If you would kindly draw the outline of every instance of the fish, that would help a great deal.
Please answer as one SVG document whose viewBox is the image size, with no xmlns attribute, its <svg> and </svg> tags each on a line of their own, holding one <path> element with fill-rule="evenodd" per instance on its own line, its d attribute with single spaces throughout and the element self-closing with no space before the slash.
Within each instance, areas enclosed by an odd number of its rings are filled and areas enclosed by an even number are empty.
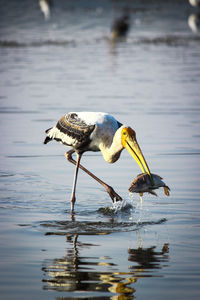
<svg viewBox="0 0 200 300">
<path fill-rule="evenodd" d="M 162 180 L 163 178 L 158 175 L 150 173 L 152 178 L 150 178 L 149 174 L 145 173 L 143 173 L 138 175 L 137 176 L 131 183 L 129 190 L 132 193 L 139 193 L 142 198 L 143 194 L 143 193 L 147 192 L 153 195 L 157 196 L 156 192 L 153 190 L 157 189 L 161 187 L 163 187 L 165 195 L 168 196 L 170 196 L 170 189 Z"/>
</svg>

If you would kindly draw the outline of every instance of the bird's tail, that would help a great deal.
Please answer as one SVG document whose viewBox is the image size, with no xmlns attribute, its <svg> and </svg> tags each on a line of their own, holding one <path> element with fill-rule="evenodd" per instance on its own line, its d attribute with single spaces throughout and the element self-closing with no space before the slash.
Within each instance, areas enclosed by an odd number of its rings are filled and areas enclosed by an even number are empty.
<svg viewBox="0 0 200 300">
<path fill-rule="evenodd" d="M 47 134 L 46 138 L 45 138 L 43 143 L 46 144 L 52 140 L 52 138 L 48 136 L 49 131 L 53 128 L 50 128 L 46 130 L 45 133 Z"/>
</svg>

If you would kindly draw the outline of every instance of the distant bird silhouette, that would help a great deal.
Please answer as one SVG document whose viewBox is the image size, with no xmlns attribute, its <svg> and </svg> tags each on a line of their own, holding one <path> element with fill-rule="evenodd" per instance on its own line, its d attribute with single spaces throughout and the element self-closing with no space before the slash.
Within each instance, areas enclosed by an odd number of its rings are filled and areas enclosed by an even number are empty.
<svg viewBox="0 0 200 300">
<path fill-rule="evenodd" d="M 126 13 L 121 17 L 115 20 L 113 23 L 111 28 L 112 40 L 120 39 L 121 38 L 125 38 L 127 35 L 130 28 L 130 18 L 129 14 Z"/>
<path fill-rule="evenodd" d="M 188 19 L 188 24 L 190 28 L 193 32 L 198 32 L 200 29 L 200 0 L 189 0 L 189 2 L 192 6 L 197 8 L 197 13 L 193 14 L 190 15 Z"/>
<path fill-rule="evenodd" d="M 200 31 L 200 14 L 191 14 L 188 19 L 188 24 L 190 28 L 193 32 L 197 32 L 196 33 Z"/>
<path fill-rule="evenodd" d="M 129 127 L 118 122 L 114 117 L 107 113 L 95 112 L 72 112 L 63 116 L 54 127 L 46 130 L 46 137 L 43 144 L 46 144 L 52 140 L 58 141 L 67 146 L 73 148 L 65 154 L 67 160 L 76 165 L 73 185 L 71 197 L 71 209 L 73 212 L 76 198 L 75 194 L 77 178 L 79 168 L 80 168 L 102 185 L 105 188 L 112 200 L 121 201 L 122 199 L 113 189 L 112 187 L 108 185 L 81 165 L 80 161 L 83 153 L 87 151 L 101 151 L 102 155 L 106 162 L 113 163 L 118 160 L 123 149 L 126 148 L 127 150 L 136 161 L 142 170 L 143 173 L 148 173 L 151 178 L 151 173 L 136 139 L 136 134 L 134 130 Z M 71 157 L 75 151 L 77 155 L 77 162 Z"/>
<path fill-rule="evenodd" d="M 197 7 L 199 6 L 200 8 L 200 0 L 189 0 L 189 2 L 192 6 Z"/>
<path fill-rule="evenodd" d="M 52 5 L 52 1 L 50 0 L 39 0 L 39 4 L 41 11 L 44 15 L 45 20 L 48 20 L 50 18 L 51 12 L 50 10 Z"/>
</svg>

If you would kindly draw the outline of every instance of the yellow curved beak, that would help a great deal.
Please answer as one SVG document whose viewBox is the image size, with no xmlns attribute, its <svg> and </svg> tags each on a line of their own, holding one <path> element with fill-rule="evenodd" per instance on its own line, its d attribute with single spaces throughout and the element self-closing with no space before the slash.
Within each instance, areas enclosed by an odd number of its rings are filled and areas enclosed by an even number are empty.
<svg viewBox="0 0 200 300">
<path fill-rule="evenodd" d="M 123 141 L 123 145 L 131 155 L 136 161 L 140 167 L 143 173 L 148 173 L 151 179 L 152 179 L 151 173 L 147 163 L 145 159 L 137 141 L 134 135 L 130 134 L 127 134 Z M 129 131 L 131 130 L 130 128 Z"/>
</svg>

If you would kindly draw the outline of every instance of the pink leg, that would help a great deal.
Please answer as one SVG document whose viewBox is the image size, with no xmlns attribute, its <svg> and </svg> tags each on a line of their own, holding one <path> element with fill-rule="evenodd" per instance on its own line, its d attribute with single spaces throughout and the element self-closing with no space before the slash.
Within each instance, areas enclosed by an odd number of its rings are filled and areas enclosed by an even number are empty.
<svg viewBox="0 0 200 300">
<path fill-rule="evenodd" d="M 73 203 L 73 207 L 74 207 L 75 199 L 75 191 L 77 178 L 78 168 L 82 169 L 85 172 L 94 179 L 102 185 L 106 190 L 113 202 L 116 201 L 122 201 L 122 198 L 116 193 L 112 187 L 108 185 L 92 173 L 87 169 L 80 164 L 80 161 L 81 155 L 78 155 L 77 159 L 77 163 L 72 157 L 72 154 L 76 151 L 72 150 L 71 150 L 65 153 L 65 156 L 69 162 L 70 162 L 77 166 L 76 167 L 74 180 L 72 192 L 71 202 Z"/>
<path fill-rule="evenodd" d="M 77 159 L 75 171 L 73 185 L 71 197 L 70 202 L 71 200 L 71 211 L 74 211 L 74 206 L 76 199 L 75 195 L 76 187 L 77 180 L 79 167 L 80 163 L 80 160 L 82 155 L 77 154 Z"/>
</svg>

